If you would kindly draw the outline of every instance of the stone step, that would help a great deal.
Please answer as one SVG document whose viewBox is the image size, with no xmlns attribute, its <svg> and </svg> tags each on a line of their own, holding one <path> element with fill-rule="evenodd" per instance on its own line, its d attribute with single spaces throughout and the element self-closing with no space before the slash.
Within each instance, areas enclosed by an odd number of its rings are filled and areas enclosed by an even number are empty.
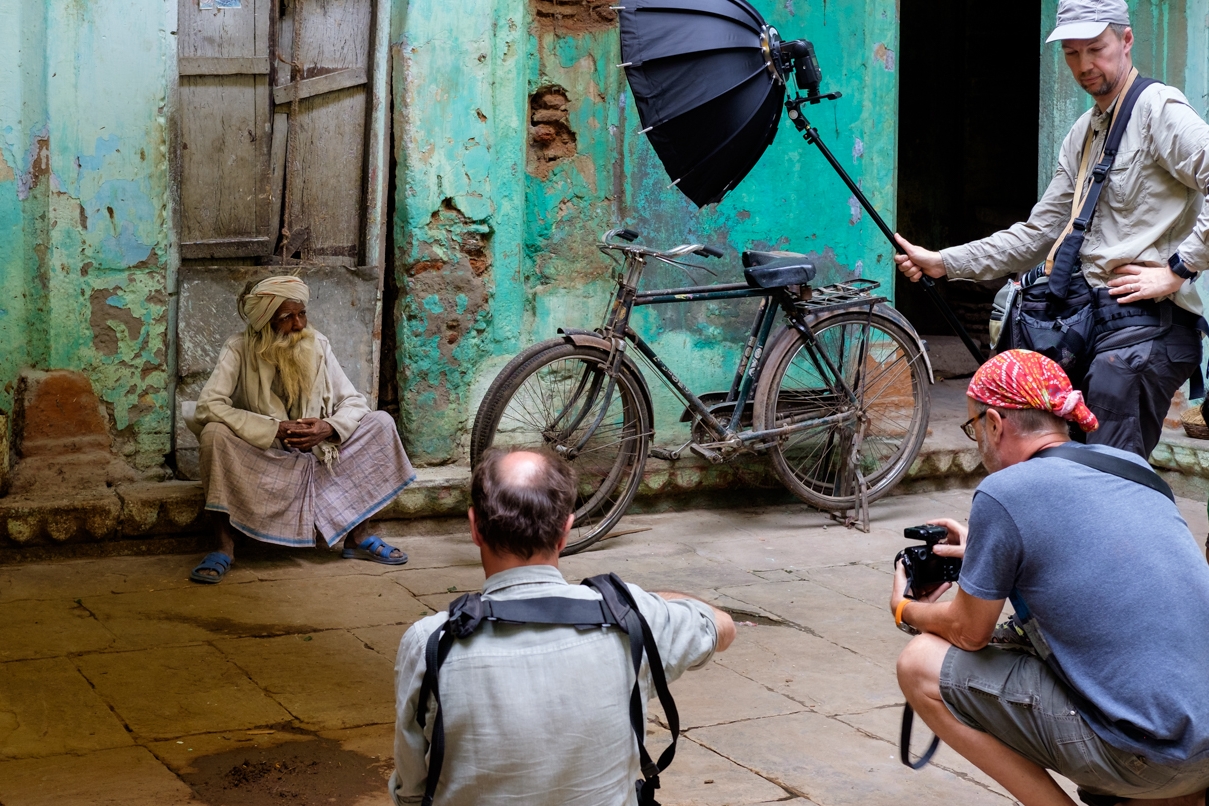
<svg viewBox="0 0 1209 806">
<path fill-rule="evenodd" d="M 196 541 L 181 544 L 182 536 L 203 536 L 208 528 L 200 482 L 171 481 L 130 483 L 72 494 L 42 490 L 0 497 L 0 563 L 45 556 L 178 550 L 185 544 L 190 551 Z M 790 499 L 763 458 L 755 457 L 715 466 L 693 456 L 674 462 L 649 459 L 634 508 L 639 511 L 662 511 L 687 507 L 768 504 Z M 976 446 L 958 428 L 967 417 L 963 380 L 940 381 L 932 388 L 930 428 L 921 452 L 894 494 L 974 487 L 984 474 Z M 463 516 L 469 506 L 470 470 L 462 464 L 417 469 L 417 479 L 376 517 L 411 520 Z M 1209 494 L 1209 442 L 1191 439 L 1169 428 L 1150 460 L 1181 496 L 1203 499 Z M 111 553 L 96 544 L 112 544 Z"/>
</svg>

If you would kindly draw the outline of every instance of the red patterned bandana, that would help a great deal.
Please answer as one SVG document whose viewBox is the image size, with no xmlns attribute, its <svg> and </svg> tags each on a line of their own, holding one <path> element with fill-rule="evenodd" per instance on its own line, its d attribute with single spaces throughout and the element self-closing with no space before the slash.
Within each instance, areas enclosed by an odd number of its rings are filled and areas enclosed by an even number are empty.
<svg viewBox="0 0 1209 806">
<path fill-rule="evenodd" d="M 1023 350 L 1010 350 L 999 354 L 982 365 L 972 378 L 967 393 L 970 398 L 990 406 L 1011 409 L 1036 409 L 1049 412 L 1066 420 L 1076 422 L 1084 432 L 1092 432 L 1099 426 L 1096 417 L 1086 406 L 1081 392 L 1074 390 L 1067 375 L 1057 363 L 1039 353 Z"/>
</svg>

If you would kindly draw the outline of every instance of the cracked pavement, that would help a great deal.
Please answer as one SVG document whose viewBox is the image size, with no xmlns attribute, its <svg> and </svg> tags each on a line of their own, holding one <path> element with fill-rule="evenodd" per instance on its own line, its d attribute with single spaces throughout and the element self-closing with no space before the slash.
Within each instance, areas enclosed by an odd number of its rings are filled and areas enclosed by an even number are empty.
<svg viewBox="0 0 1209 806">
<path fill-rule="evenodd" d="M 196 787 L 205 757 L 242 752 L 284 757 L 303 747 L 338 747 L 366 784 L 331 802 L 388 805 L 384 782 L 392 767 L 393 659 L 401 635 L 413 621 L 482 584 L 482 573 L 462 520 L 381 522 L 377 531 L 411 555 L 403 568 L 340 560 L 338 553 L 255 547 L 240 555 L 224 583 L 205 587 L 186 580 L 198 556 L 117 557 L 0 567 L 0 804 L 218 804 L 213 788 Z M 740 627 L 732 649 L 672 685 L 685 732 L 659 796 L 665 806 L 714 806 L 767 803 L 900 805 L 904 803 L 1011 804 L 1005 791 L 946 747 L 929 767 L 916 773 L 899 764 L 897 745 L 902 698 L 893 675 L 896 656 L 909 638 L 896 630 L 887 608 L 892 557 L 905 544 L 901 529 L 933 517 L 965 517 L 971 492 L 961 490 L 884 498 L 873 506 L 870 534 L 849 530 L 801 504 L 628 516 L 595 550 L 561 561 L 569 581 L 609 571 L 644 587 L 691 592 L 732 613 Z M 1179 500 L 1195 536 L 1209 531 L 1203 504 Z M 650 748 L 660 751 L 668 739 L 657 703 L 652 703 Z M 917 753 L 927 741 L 927 729 L 917 726 Z"/>
</svg>

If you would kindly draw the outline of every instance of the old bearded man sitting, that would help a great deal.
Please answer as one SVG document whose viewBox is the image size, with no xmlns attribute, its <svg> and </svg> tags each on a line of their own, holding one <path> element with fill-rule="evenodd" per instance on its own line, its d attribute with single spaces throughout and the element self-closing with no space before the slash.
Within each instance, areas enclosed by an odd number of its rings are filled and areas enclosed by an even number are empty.
<svg viewBox="0 0 1209 806">
<path fill-rule="evenodd" d="M 237 307 L 248 327 L 228 340 L 187 424 L 199 436 L 201 473 L 207 509 L 217 514 L 218 550 L 209 554 L 190 574 L 194 582 L 215 583 L 222 579 L 234 558 L 235 530 L 257 540 L 288 546 L 313 546 L 318 535 L 329 547 L 344 539 L 343 556 L 394 565 L 406 563 L 407 555 L 368 533 L 368 521 L 416 477 L 389 414 L 370 410 L 365 397 L 356 391 L 340 367 L 325 336 L 308 327 L 306 306 L 311 292 L 305 283 L 295 276 L 270 277 L 244 290 Z"/>
</svg>

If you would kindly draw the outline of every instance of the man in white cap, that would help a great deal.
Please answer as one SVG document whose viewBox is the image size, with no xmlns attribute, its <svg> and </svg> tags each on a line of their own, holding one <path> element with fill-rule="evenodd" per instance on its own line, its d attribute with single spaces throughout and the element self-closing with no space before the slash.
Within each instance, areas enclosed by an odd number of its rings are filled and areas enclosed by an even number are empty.
<svg viewBox="0 0 1209 806">
<path fill-rule="evenodd" d="M 214 371 L 199 396 L 194 416 L 185 419 L 199 438 L 201 471 L 207 509 L 218 515 L 218 546 L 192 571 L 191 580 L 212 584 L 222 580 L 233 559 L 236 531 L 260 541 L 289 546 L 313 546 L 318 535 L 329 547 L 344 539 L 343 557 L 396 565 L 406 563 L 407 555 L 368 532 L 368 519 L 387 504 L 416 477 L 391 418 L 384 412 L 372 410 L 343 373 L 325 336 L 308 327 L 306 306 L 311 292 L 298 277 L 276 276 L 248 286 L 236 304 L 248 327 L 226 341 Z"/>
<path fill-rule="evenodd" d="M 1090 365 L 1079 384 L 1102 427 L 1087 440 L 1149 456 L 1158 441 L 1173 394 L 1195 371 L 1200 361 L 1200 337 L 1196 327 L 1202 308 L 1194 283 L 1199 272 L 1209 268 L 1209 209 L 1201 206 L 1209 182 L 1209 128 L 1178 89 L 1156 83 L 1141 89 L 1079 255 L 1082 273 L 1095 298 L 1096 333 Z M 897 238 L 906 254 L 894 257 L 902 273 L 913 282 L 922 277 L 985 280 L 1030 270 L 1049 255 L 1071 222 L 1078 176 L 1085 176 L 1080 195 L 1092 184 L 1092 167 L 1100 160 L 1117 103 L 1136 76 L 1130 55 L 1134 41 L 1125 0 L 1060 0 L 1056 27 L 1047 41 L 1059 41 L 1074 78 L 1094 100 L 1094 107 L 1077 121 L 1063 143 L 1054 178 L 1027 220 L 980 240 L 934 252 Z"/>
</svg>

